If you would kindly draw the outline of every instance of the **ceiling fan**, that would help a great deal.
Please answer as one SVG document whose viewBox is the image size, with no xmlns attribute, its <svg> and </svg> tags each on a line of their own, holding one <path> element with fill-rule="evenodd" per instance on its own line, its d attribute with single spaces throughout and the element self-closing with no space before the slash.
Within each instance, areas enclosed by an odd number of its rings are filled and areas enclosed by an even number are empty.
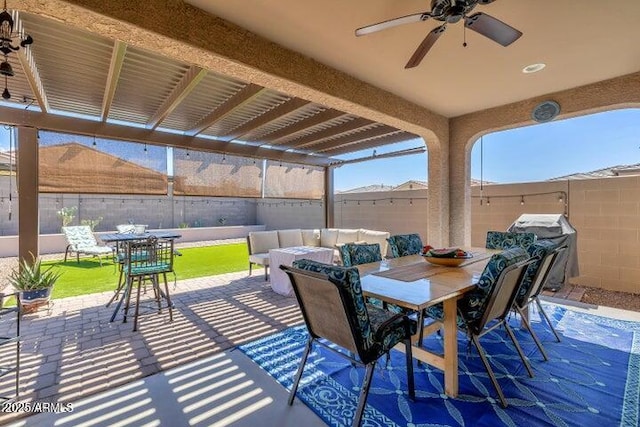
<svg viewBox="0 0 640 427">
<path fill-rule="evenodd" d="M 496 0 L 431 0 L 431 11 L 403 16 L 359 28 L 355 32 L 355 36 L 362 36 L 399 25 L 422 21 L 432 18 L 445 23 L 431 31 L 422 42 L 407 63 L 405 69 L 417 67 L 431 48 L 446 29 L 446 25 L 456 23 L 464 18 L 464 26 L 504 46 L 508 46 L 522 36 L 521 32 L 496 18 L 485 13 L 479 12 L 469 16 L 468 14 L 479 4 L 486 5 Z"/>
</svg>

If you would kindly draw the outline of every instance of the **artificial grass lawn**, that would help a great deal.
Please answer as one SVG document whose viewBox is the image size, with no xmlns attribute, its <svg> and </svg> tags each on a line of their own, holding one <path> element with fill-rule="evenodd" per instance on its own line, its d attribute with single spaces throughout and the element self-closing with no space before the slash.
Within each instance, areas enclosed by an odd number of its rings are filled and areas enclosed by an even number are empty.
<svg viewBox="0 0 640 427">
<path fill-rule="evenodd" d="M 119 275 L 118 267 L 111 261 L 103 260 L 103 266 L 101 267 L 97 258 L 81 258 L 78 264 L 73 256 L 65 263 L 61 260 L 41 263 L 44 269 L 50 266 L 56 271 L 60 271 L 62 274 L 56 283 L 52 293 L 52 299 L 96 293 L 115 290 Z M 174 270 L 178 280 L 207 276 L 240 271 L 248 270 L 248 252 L 246 243 L 178 249 L 182 255 L 174 258 Z M 173 276 L 169 274 L 167 279 L 173 281 Z"/>
</svg>

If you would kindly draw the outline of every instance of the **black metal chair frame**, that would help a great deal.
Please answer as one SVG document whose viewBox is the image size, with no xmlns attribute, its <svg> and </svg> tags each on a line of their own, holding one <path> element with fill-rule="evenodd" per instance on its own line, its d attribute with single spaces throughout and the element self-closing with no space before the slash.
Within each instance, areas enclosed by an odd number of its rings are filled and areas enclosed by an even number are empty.
<svg viewBox="0 0 640 427">
<path fill-rule="evenodd" d="M 279 266 L 282 270 L 286 272 L 290 279 L 309 334 L 309 338 L 302 356 L 288 400 L 288 404 L 292 405 L 302 376 L 307 359 L 314 343 L 318 344 L 347 359 L 353 364 L 358 364 L 366 369 L 358 400 L 357 409 L 352 423 L 353 427 L 359 426 L 363 415 L 375 367 L 378 359 L 372 360 L 362 359 L 362 348 L 351 348 L 343 347 L 351 354 L 346 354 L 332 347 L 321 340 L 333 341 L 316 334 L 299 290 L 297 277 L 304 277 L 318 285 L 322 283 L 329 282 L 335 286 L 339 293 L 341 301 L 344 307 L 347 291 L 338 286 L 328 276 L 287 266 Z M 415 390 L 413 370 L 411 335 L 404 340 L 407 369 L 408 392 L 410 399 L 415 400 Z M 349 326 L 352 336 L 357 336 L 359 332 L 358 326 L 353 323 L 351 316 L 346 316 L 349 321 Z M 358 353 L 358 357 L 353 356 Z"/>
<path fill-rule="evenodd" d="M 124 303 L 124 312 L 123 323 L 126 323 L 135 281 L 137 286 L 133 331 L 137 331 L 138 319 L 140 312 L 140 296 L 143 285 L 148 279 L 151 283 L 154 293 L 154 299 L 157 304 L 158 313 L 162 312 L 161 298 L 166 298 L 170 321 L 173 321 L 172 304 L 170 297 L 167 278 L 167 273 L 173 272 L 173 239 L 158 239 L 153 236 L 147 239 L 127 242 L 125 259 L 123 268 L 125 277 L 123 288 L 124 292 L 117 305 L 110 320 L 113 322 L 122 304 Z M 160 287 L 160 275 L 162 275 L 165 288 L 164 292 Z"/>
<path fill-rule="evenodd" d="M 539 295 L 543 289 L 543 287 L 556 261 L 563 251 L 567 249 L 567 246 L 562 246 L 554 249 L 541 260 L 540 265 L 535 275 L 531 286 L 524 298 L 524 304 L 518 305 L 516 297 L 513 303 L 513 309 L 521 316 L 522 323 L 531 335 L 536 345 L 543 356 L 544 360 L 548 360 L 548 356 L 540 340 L 531 327 L 528 315 L 526 311 L 529 305 L 534 301 L 537 305 L 539 312 L 546 321 L 558 342 L 560 342 L 560 338 L 557 332 L 553 326 L 539 299 Z"/>
<path fill-rule="evenodd" d="M 508 405 L 502 390 L 488 361 L 484 350 L 479 342 L 479 338 L 501 326 L 503 326 L 514 345 L 530 377 L 534 377 L 532 369 L 517 340 L 511 328 L 506 320 L 516 297 L 518 288 L 526 269 L 535 259 L 529 259 L 506 267 L 500 274 L 490 296 L 485 310 L 480 320 L 466 325 L 466 332 L 479 353 L 482 362 L 498 395 L 504 409 Z M 495 320 L 496 322 L 488 326 L 486 326 Z"/>
</svg>

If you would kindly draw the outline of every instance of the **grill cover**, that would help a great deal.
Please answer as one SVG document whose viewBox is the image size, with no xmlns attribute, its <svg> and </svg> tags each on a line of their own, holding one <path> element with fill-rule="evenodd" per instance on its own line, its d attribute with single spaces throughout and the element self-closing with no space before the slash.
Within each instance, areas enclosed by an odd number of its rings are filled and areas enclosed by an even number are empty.
<svg viewBox="0 0 640 427">
<path fill-rule="evenodd" d="M 558 290 L 571 278 L 579 275 L 578 259 L 577 252 L 577 234 L 575 229 L 569 222 L 565 216 L 561 214 L 522 214 L 508 229 L 509 232 L 530 232 L 535 234 L 539 240 L 549 240 L 560 246 L 567 245 L 568 249 L 561 254 L 561 258 L 557 259 L 544 285 L 544 289 Z"/>
</svg>

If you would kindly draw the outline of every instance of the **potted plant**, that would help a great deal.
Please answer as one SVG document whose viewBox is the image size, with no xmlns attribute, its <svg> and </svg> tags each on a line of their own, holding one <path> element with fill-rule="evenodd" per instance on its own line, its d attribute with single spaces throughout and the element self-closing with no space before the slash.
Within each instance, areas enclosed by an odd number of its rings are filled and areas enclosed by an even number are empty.
<svg viewBox="0 0 640 427">
<path fill-rule="evenodd" d="M 32 255 L 32 262 L 30 263 L 25 259 L 22 260 L 18 268 L 14 269 L 10 274 L 8 280 L 11 285 L 19 292 L 21 306 L 21 310 L 26 313 L 34 312 L 42 305 L 48 304 L 53 287 L 61 273 L 52 271 L 52 267 L 43 270 L 41 266 L 41 260 Z"/>
</svg>

